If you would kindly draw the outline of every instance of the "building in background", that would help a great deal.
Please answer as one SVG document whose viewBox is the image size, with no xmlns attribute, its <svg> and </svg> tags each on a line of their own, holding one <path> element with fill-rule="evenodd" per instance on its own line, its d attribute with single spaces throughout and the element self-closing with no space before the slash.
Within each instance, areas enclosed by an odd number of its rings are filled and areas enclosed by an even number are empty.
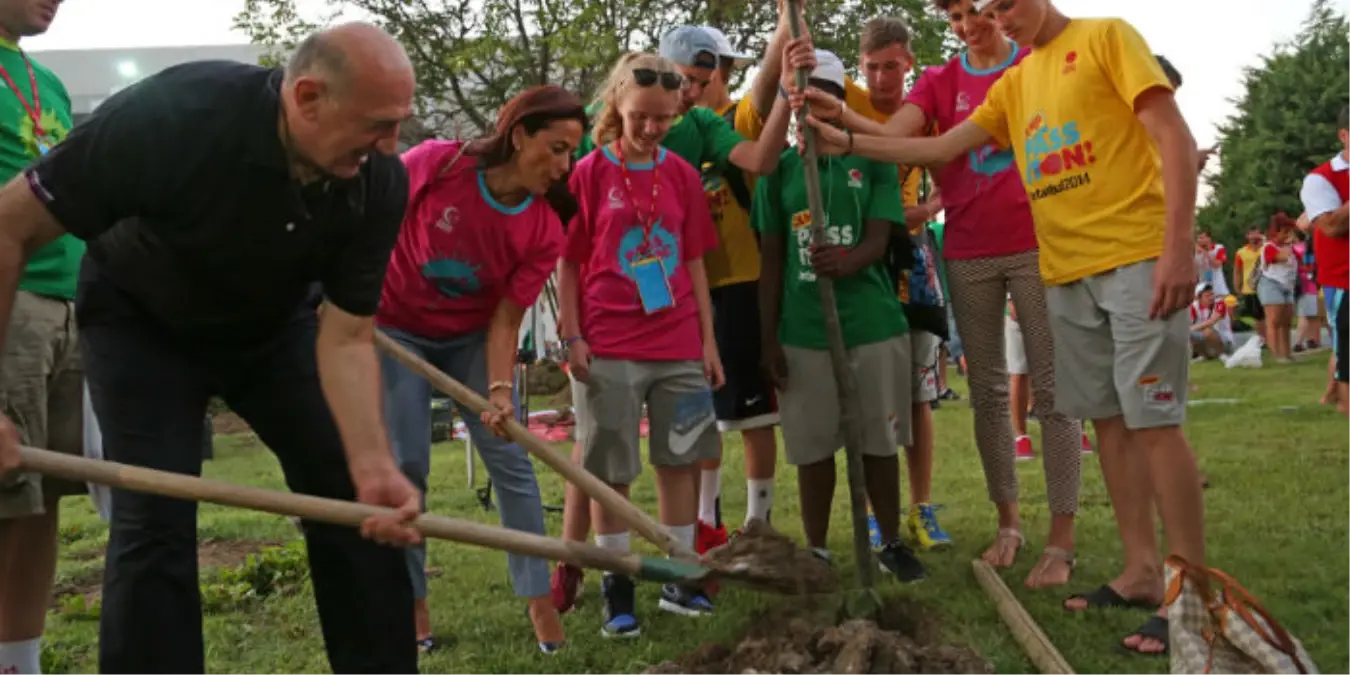
<svg viewBox="0 0 1350 675">
<path fill-rule="evenodd" d="M 61 78 L 71 99 L 74 123 L 78 124 L 109 96 L 139 80 L 174 65 L 197 60 L 227 60 L 256 63 L 267 50 L 263 46 L 248 44 L 176 47 L 115 48 L 109 49 L 32 51 L 33 56 Z"/>
</svg>

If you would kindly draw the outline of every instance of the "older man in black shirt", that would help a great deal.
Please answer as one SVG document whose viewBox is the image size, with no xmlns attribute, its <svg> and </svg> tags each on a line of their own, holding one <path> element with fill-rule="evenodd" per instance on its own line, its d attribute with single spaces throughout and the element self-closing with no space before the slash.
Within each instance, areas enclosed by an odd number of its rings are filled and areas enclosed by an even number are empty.
<svg viewBox="0 0 1350 675">
<path fill-rule="evenodd" d="M 0 331 L 8 324 L 17 281 L 27 253 L 67 231 L 89 242 L 75 305 L 89 385 L 109 460 L 189 474 L 201 472 L 201 423 L 209 396 L 221 395 L 277 455 L 291 490 L 397 508 L 400 516 L 373 518 L 357 530 L 314 523 L 305 528 L 314 589 L 331 665 L 336 672 L 414 672 L 417 668 L 410 583 L 401 551 L 377 542 L 404 544 L 420 539 L 408 523 L 419 511 L 420 496 L 393 462 L 383 422 L 372 319 L 407 198 L 407 177 L 395 150 L 399 125 L 411 112 L 415 85 L 411 66 L 400 44 L 372 25 L 349 23 L 309 37 L 282 71 L 229 62 L 199 62 L 173 67 L 117 94 L 30 170 L 0 191 Z M 204 672 L 196 546 L 196 503 L 118 490 L 114 497 L 101 620 L 100 665 L 103 672 Z M 16 466 L 18 439 L 10 420 L 0 418 L 0 473 Z M 321 314 L 306 299 L 316 281 L 326 294 Z"/>
</svg>

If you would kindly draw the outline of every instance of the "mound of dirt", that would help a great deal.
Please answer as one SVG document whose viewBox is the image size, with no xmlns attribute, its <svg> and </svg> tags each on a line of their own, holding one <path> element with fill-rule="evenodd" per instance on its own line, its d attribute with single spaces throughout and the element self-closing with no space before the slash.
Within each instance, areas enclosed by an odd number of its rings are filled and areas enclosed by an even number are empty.
<svg viewBox="0 0 1350 675">
<path fill-rule="evenodd" d="M 756 519 L 747 525 L 740 534 L 727 544 L 710 551 L 703 557 L 703 564 L 721 577 L 741 581 L 762 589 L 790 595 L 799 595 L 834 592 L 838 587 L 838 578 L 834 569 L 807 549 L 801 548 L 789 537 L 777 531 L 764 521 Z"/>
<path fill-rule="evenodd" d="M 648 669 L 647 673 L 839 673 L 857 674 L 878 673 L 994 673 L 993 666 L 971 648 L 940 644 L 939 632 L 918 606 L 903 600 L 893 600 L 879 611 L 875 621 L 858 619 L 841 621 L 797 607 L 776 608 L 752 621 L 752 630 L 737 645 L 706 644 L 684 656 Z"/>
<path fill-rule="evenodd" d="M 529 394 L 533 396 L 553 396 L 568 388 L 571 381 L 558 363 L 550 360 L 540 360 L 530 365 L 527 370 L 527 382 Z"/>
</svg>

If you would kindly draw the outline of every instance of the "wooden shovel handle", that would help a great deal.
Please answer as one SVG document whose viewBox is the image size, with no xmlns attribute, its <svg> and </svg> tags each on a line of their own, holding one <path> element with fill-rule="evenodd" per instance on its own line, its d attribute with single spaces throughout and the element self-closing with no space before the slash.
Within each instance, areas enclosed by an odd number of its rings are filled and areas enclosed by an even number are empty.
<svg viewBox="0 0 1350 675">
<path fill-rule="evenodd" d="M 663 527 L 611 487 L 571 460 L 569 456 L 553 448 L 515 420 L 509 420 L 504 424 L 509 437 L 563 476 L 567 481 L 577 486 L 605 509 L 666 553 L 677 558 L 697 560 L 698 556 Z M 375 334 L 375 342 L 377 346 L 438 389 L 477 414 L 490 410 L 490 403 L 476 392 L 452 378 L 392 339 L 378 329 Z"/>
<path fill-rule="evenodd" d="M 240 485 L 192 476 L 53 452 L 35 448 L 21 447 L 22 468 L 76 482 L 86 482 L 173 498 L 232 506 L 338 525 L 357 527 L 368 517 L 393 513 L 394 509 L 353 502 Z M 602 569 L 629 575 L 637 575 L 641 566 L 640 557 L 622 555 L 583 543 L 565 541 L 535 534 L 422 513 L 413 525 L 426 536 L 539 558 L 565 561 L 585 567 Z"/>
</svg>

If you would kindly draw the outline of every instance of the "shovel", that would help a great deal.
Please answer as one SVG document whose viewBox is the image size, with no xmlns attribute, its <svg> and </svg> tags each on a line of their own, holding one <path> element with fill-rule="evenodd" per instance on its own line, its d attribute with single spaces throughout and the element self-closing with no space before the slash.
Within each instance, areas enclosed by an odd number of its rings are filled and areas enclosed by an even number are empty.
<svg viewBox="0 0 1350 675">
<path fill-rule="evenodd" d="M 27 447 L 21 447 L 22 469 L 62 478 L 173 498 L 232 506 L 337 525 L 357 527 L 369 516 L 392 513 L 393 509 L 352 502 L 241 485 Z M 545 559 L 562 560 L 581 567 L 600 569 L 654 582 L 686 582 L 702 580 L 710 575 L 710 570 L 699 564 L 678 560 L 611 551 L 587 544 L 429 514 L 421 514 L 413 524 L 425 536 Z"/>
<path fill-rule="evenodd" d="M 863 434 L 858 415 L 860 403 L 856 378 L 849 365 L 835 298 L 833 279 L 816 277 L 839 400 L 841 425 L 844 432 L 847 473 L 854 533 L 855 556 L 863 592 L 846 594 L 845 609 L 853 617 L 865 617 L 874 614 L 881 607 L 881 601 L 875 590 L 875 568 L 869 538 L 866 509 L 865 481 L 862 463 Z M 804 175 L 811 217 L 810 232 L 813 245 L 827 245 L 823 204 L 821 196 L 815 133 L 804 121 L 810 109 L 804 104 L 798 112 L 797 122 L 804 132 Z M 789 13 L 789 33 L 794 40 L 801 36 L 801 0 L 787 0 L 786 9 Z M 803 91 L 808 87 L 809 72 L 799 68 L 795 74 L 797 88 Z"/>
<path fill-rule="evenodd" d="M 677 559 L 698 560 L 697 554 L 685 546 L 666 529 L 608 485 L 580 466 L 572 462 L 569 456 L 553 448 L 515 420 L 506 420 L 505 427 L 508 437 L 563 476 L 567 481 L 577 486 L 590 497 L 662 551 Z M 378 347 L 415 373 L 426 379 L 436 388 L 479 415 L 491 409 L 489 402 L 473 390 L 452 378 L 378 330 L 375 334 L 375 342 Z"/>
</svg>

